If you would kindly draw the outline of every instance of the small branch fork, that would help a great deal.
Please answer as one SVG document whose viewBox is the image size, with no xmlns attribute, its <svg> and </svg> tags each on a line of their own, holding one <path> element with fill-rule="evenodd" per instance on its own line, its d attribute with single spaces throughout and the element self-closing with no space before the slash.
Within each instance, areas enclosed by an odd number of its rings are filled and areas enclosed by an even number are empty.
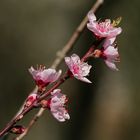
<svg viewBox="0 0 140 140">
<path fill-rule="evenodd" d="M 64 75 L 51 89 L 41 96 L 40 97 L 39 99 L 30 106 L 25 109 L 23 109 L 23 105 L 21 108 L 18 112 L 16 116 L 12 119 L 0 133 L 0 137 L 1 137 L 10 131 L 11 128 L 20 120 L 30 111 L 34 108 L 35 104 L 38 103 L 45 98 L 55 89 L 61 85 L 66 80 L 70 78 L 70 77 L 67 72 Z M 86 26 L 86 25 L 88 21 L 87 16 L 82 20 L 82 21 L 75 31 L 72 35 L 71 37 L 67 43 L 62 50 L 61 50 L 57 52 L 57 56 L 53 63 L 51 67 L 54 68 L 58 67 L 58 66 L 61 62 L 65 56 L 72 48 L 80 36 L 82 32 Z M 25 130 L 25 132 L 14 139 L 15 140 L 20 140 L 25 136 L 26 136 L 28 132 L 39 118 L 41 117 L 45 109 L 44 108 L 40 108 L 39 110 L 32 119 L 29 123 L 29 124 Z M 103 4 L 103 0 L 97 0 L 96 2 L 91 9 L 92 10 L 95 12 L 97 11 L 99 7 Z M 94 50 L 94 46 L 93 45 L 81 60 L 84 61 L 88 58 L 87 56 Z M 35 88 L 33 92 L 37 91 L 36 88 Z"/>
</svg>

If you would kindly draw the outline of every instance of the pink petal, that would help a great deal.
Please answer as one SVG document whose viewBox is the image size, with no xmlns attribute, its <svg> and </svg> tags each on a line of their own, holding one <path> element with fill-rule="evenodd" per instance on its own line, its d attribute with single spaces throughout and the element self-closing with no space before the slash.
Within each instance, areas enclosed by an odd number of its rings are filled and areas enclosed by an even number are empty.
<svg viewBox="0 0 140 140">
<path fill-rule="evenodd" d="M 70 117 L 68 113 L 64 110 L 64 112 L 62 109 L 62 112 L 52 112 L 52 114 L 59 122 L 63 122 L 67 119 L 70 119 Z"/>
<path fill-rule="evenodd" d="M 110 62 L 112 61 L 105 60 L 106 65 L 111 69 L 117 71 L 118 71 L 118 69 L 115 64 L 116 63 Z"/>
<path fill-rule="evenodd" d="M 47 69 L 45 70 L 41 73 L 41 74 L 43 81 L 50 82 L 55 82 L 57 79 L 58 81 L 58 79 L 60 76 L 62 72 L 60 69 L 57 73 L 55 69 Z"/>
<path fill-rule="evenodd" d="M 78 78 L 78 77 L 76 78 L 84 82 L 89 83 L 93 83 L 85 77 Z"/>
<path fill-rule="evenodd" d="M 61 89 L 55 89 L 55 91 L 54 89 L 52 93 L 51 91 L 51 95 L 56 95 L 60 93 L 61 93 Z"/>
<path fill-rule="evenodd" d="M 87 23 L 87 28 L 95 34 L 98 34 L 99 32 L 99 30 L 97 28 L 98 23 L 94 22 L 92 23 Z"/>
<path fill-rule="evenodd" d="M 96 21 L 96 17 L 93 11 L 89 11 L 87 17 L 88 15 L 88 19 L 91 23 L 92 22 Z"/>
<path fill-rule="evenodd" d="M 113 37 L 115 37 L 121 33 L 122 32 L 122 28 L 121 27 L 115 28 L 114 26 L 113 30 L 110 30 L 110 35 L 108 36 Z"/>
<path fill-rule="evenodd" d="M 118 49 L 113 47 L 114 46 L 110 46 L 105 49 L 107 50 L 104 50 L 104 52 L 105 56 L 109 59 L 113 59 L 114 60 L 119 56 Z"/>
<path fill-rule="evenodd" d="M 113 37 L 111 38 L 106 38 L 103 45 L 104 49 L 105 49 L 114 43 L 114 42 L 116 38 L 117 37 Z"/>
<path fill-rule="evenodd" d="M 83 63 L 81 66 L 82 76 L 87 76 L 89 74 L 90 70 L 92 67 L 93 66 L 86 64 L 88 63 Z"/>
<path fill-rule="evenodd" d="M 31 65 L 31 68 L 29 68 L 29 71 L 31 75 L 32 75 L 35 80 L 36 78 L 36 74 L 38 73 Z"/>
</svg>

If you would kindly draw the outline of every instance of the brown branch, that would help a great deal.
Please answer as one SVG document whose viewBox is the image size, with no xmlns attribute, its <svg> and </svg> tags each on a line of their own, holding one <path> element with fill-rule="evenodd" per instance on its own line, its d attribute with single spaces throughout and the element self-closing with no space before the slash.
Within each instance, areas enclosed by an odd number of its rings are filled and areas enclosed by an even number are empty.
<svg viewBox="0 0 140 140">
<path fill-rule="evenodd" d="M 34 104 L 33 104 L 24 110 L 14 118 L 9 122 L 6 126 L 0 133 L 0 137 L 4 135 L 5 133 L 9 132 L 12 127 L 20 120 L 22 119 L 24 115 L 28 113 L 34 106 Z"/>
<path fill-rule="evenodd" d="M 44 108 L 41 108 L 38 112 L 32 119 L 29 124 L 27 128 L 26 128 L 24 133 L 19 135 L 19 136 L 14 139 L 15 140 L 19 140 L 23 138 L 28 132 L 35 123 L 42 115 L 43 111 L 44 113 Z"/>
<path fill-rule="evenodd" d="M 69 70 L 67 70 L 67 71 L 59 80 L 59 81 L 54 84 L 52 88 L 51 86 L 51 89 L 50 89 L 41 96 L 38 97 L 37 100 L 34 101 L 31 105 L 26 107 L 26 105 L 23 109 L 22 112 L 21 112 L 12 119 L 0 133 L 0 137 L 1 137 L 5 134 L 10 131 L 13 126 L 19 121 L 30 111 L 40 103 L 40 101 L 41 101 L 49 96 L 53 90 L 57 88 L 62 84 L 68 79 L 70 78 L 69 74 Z M 26 135 L 29 130 L 37 120 L 41 114 L 37 113 L 37 115 L 35 115 L 33 119 L 30 121 L 29 125 L 25 131 L 26 132 L 22 135 L 23 137 L 25 133 L 26 133 Z M 14 139 L 16 140 L 20 138 L 18 137 L 16 138 Z M 86 57 L 84 56 L 84 58 L 88 58 Z M 40 111 L 42 108 L 39 110 Z"/>
<path fill-rule="evenodd" d="M 56 58 L 53 63 L 51 67 L 53 68 L 57 68 L 65 56 L 72 48 L 76 42 L 79 38 L 82 32 L 86 26 L 86 25 L 88 21 L 87 16 L 85 16 L 85 17 L 76 29 L 66 44 L 63 48 L 62 50 L 58 51 L 56 55 L 57 55 Z M 22 134 L 15 138 L 15 140 L 20 140 L 25 136 L 26 136 L 28 132 L 39 118 L 40 118 L 45 110 L 44 108 L 41 108 L 33 118 L 30 122 L 26 129 L 26 131 Z M 96 2 L 91 9 L 94 13 L 97 11 L 99 7 L 103 4 L 104 0 L 97 0 Z"/>
<path fill-rule="evenodd" d="M 58 87 L 63 83 L 65 83 L 63 82 L 69 78 L 69 76 L 67 72 L 66 72 L 60 80 L 56 83 L 55 83 L 53 87 L 41 96 L 29 106 L 28 106 L 24 108 L 23 108 L 22 112 L 21 112 L 10 121 L 6 126 L 0 133 L 0 137 L 2 137 L 5 133 L 9 132 L 14 125 L 19 121 L 22 119 L 23 119 L 24 116 L 35 107 L 36 107 L 37 104 L 42 100 L 49 96 L 52 91 Z M 33 120 L 30 122 L 30 127 L 36 120 L 36 115 Z"/>
</svg>

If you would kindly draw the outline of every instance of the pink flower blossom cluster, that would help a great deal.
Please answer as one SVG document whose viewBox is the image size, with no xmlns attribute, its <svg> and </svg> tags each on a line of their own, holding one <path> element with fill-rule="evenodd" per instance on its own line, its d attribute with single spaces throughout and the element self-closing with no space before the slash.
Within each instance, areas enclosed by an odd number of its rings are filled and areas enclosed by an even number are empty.
<svg viewBox="0 0 140 140">
<path fill-rule="evenodd" d="M 119 35 L 122 31 L 121 27 L 117 27 L 112 24 L 110 19 L 106 19 L 105 21 L 101 21 L 101 22 L 97 21 L 95 16 L 93 12 L 89 12 L 88 17 L 89 22 L 87 24 L 87 28 L 96 36 L 98 40 L 102 40 L 102 47 L 98 49 L 96 45 L 96 49 L 91 49 L 91 52 L 86 53 L 84 57 L 81 60 L 80 58 L 77 54 L 73 54 L 69 57 L 65 57 L 65 62 L 68 67 L 68 69 L 67 73 L 69 77 L 74 77 L 79 80 L 88 83 L 92 83 L 87 77 L 92 67 L 91 65 L 90 65 L 86 62 L 89 57 L 96 58 L 102 58 L 105 62 L 108 67 L 113 70 L 118 70 L 118 69 L 114 63 L 119 61 L 119 57 L 118 48 L 116 48 L 115 42 L 117 35 Z M 65 105 L 67 101 L 66 95 L 62 94 L 60 89 L 53 89 L 53 90 L 50 95 L 52 95 L 46 100 L 42 101 L 42 107 L 46 108 L 50 110 L 52 114 L 58 121 L 63 122 L 66 120 L 70 119 L 70 117 L 67 110 L 66 111 Z M 49 84 L 51 84 L 58 81 L 62 72 L 60 69 L 58 72 L 54 69 L 50 68 L 46 69 L 46 68 L 41 66 L 36 71 L 32 66 L 29 70 L 29 71 L 33 77 L 37 86 L 42 89 L 46 87 Z M 34 102 L 35 102 L 40 95 L 39 96 L 40 92 L 37 96 L 37 94 L 32 94 L 28 97 L 26 102 L 26 106 L 30 106 Z M 44 92 L 44 90 L 41 91 Z M 62 80 L 63 82 L 63 77 Z"/>
<path fill-rule="evenodd" d="M 16 125 L 16 123 L 20 120 L 31 110 L 38 107 L 40 108 L 47 109 L 49 110 L 54 118 L 60 122 L 65 122 L 65 121 L 70 119 L 70 116 L 67 109 L 66 104 L 68 101 L 66 95 L 62 94 L 61 89 L 57 88 L 69 78 L 73 78 L 73 77 L 83 82 L 90 83 L 92 83 L 88 78 L 92 66 L 88 64 L 88 59 L 91 58 L 101 58 L 109 68 L 115 71 L 119 71 L 116 65 L 116 62 L 119 62 L 119 54 L 118 49 L 116 46 L 116 39 L 117 37 L 122 31 L 121 27 L 117 27 L 121 19 L 122 18 L 118 18 L 118 20 L 113 20 L 113 22 L 112 23 L 110 19 L 106 19 L 103 21 L 97 21 L 96 17 L 92 11 L 91 10 L 88 14 L 88 20 L 87 27 L 92 33 L 95 36 L 96 40 L 93 44 L 88 50 L 82 58 L 80 58 L 76 53 L 72 54 L 69 58 L 68 56 L 64 58 L 66 64 L 68 68 L 68 70 L 63 74 L 65 75 L 61 76 L 62 72 L 62 70 L 56 71 L 56 69 L 50 68 L 46 69 L 44 66 L 40 66 L 35 69 L 32 67 L 29 68 L 29 71 L 33 78 L 36 85 L 36 87 L 34 91 L 29 95 L 25 101 L 23 106 L 18 113 L 6 127 L 0 132 L 0 136 L 1 136 L 9 132 L 16 134 L 21 134 L 23 133 L 30 128 L 36 120 L 36 116 L 38 118 L 42 113 L 41 114 L 39 110 L 39 115 L 35 116 L 29 125 L 30 126 L 26 129 L 20 125 Z M 66 51 L 62 52 L 62 57 L 65 56 Z M 70 42 L 70 47 L 68 44 L 68 49 L 74 44 Z M 72 41 L 75 36 L 75 34 L 72 37 Z M 59 58 L 57 60 L 59 63 Z M 67 49 L 67 44 L 66 47 Z"/>
<path fill-rule="evenodd" d="M 118 35 L 122 32 L 122 31 L 121 27 L 116 27 L 112 24 L 110 19 L 106 19 L 105 21 L 101 21 L 101 22 L 96 20 L 96 17 L 92 11 L 91 10 L 88 14 L 88 17 L 89 23 L 87 23 L 87 28 L 94 33 L 94 35 L 98 38 L 104 38 L 104 41 L 102 49 L 100 51 L 95 50 L 94 55 L 99 57 L 103 58 L 106 64 L 110 69 L 114 70 L 118 70 L 118 69 L 114 63 L 119 61 L 119 57 L 118 48 L 115 47 L 115 43 L 114 43 L 117 36 Z"/>
</svg>

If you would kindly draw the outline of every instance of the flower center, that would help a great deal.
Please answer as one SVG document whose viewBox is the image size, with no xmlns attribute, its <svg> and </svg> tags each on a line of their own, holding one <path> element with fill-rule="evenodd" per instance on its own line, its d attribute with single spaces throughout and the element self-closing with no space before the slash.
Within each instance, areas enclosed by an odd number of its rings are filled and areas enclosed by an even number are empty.
<svg viewBox="0 0 140 140">
<path fill-rule="evenodd" d="M 78 65 L 76 64 L 74 65 L 73 66 L 73 70 L 74 74 L 78 74 L 80 69 Z"/>
<path fill-rule="evenodd" d="M 102 32 L 106 32 L 110 30 L 112 27 L 112 25 L 111 25 L 109 20 L 105 20 L 105 22 L 101 22 L 98 24 L 97 25 L 97 29 L 98 29 Z"/>
</svg>

